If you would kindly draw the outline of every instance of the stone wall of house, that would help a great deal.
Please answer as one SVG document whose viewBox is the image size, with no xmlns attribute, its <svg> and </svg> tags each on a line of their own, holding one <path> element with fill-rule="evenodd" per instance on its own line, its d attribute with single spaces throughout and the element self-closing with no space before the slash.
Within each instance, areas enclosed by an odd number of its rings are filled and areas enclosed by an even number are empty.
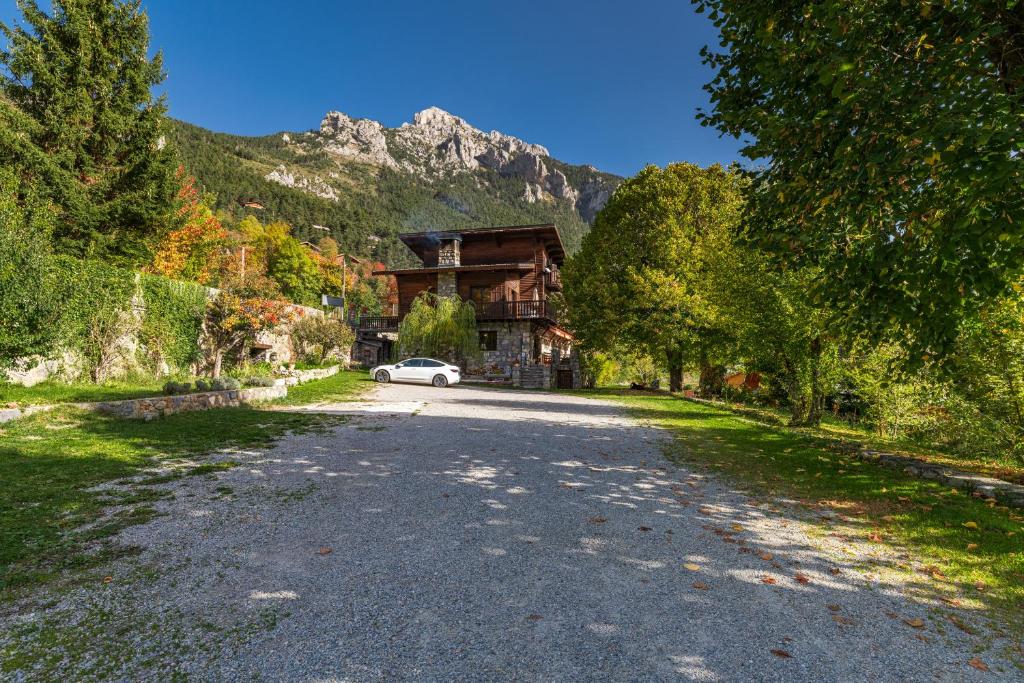
<svg viewBox="0 0 1024 683">
<path fill-rule="evenodd" d="M 530 323 L 521 321 L 510 323 L 478 323 L 478 331 L 494 331 L 497 335 L 497 349 L 492 351 L 480 350 L 477 358 L 469 362 L 466 371 L 468 375 L 492 377 L 501 376 L 511 380 L 513 367 L 529 363 L 533 342 Z"/>
<path fill-rule="evenodd" d="M 455 271 L 443 271 L 437 273 L 437 294 L 441 297 L 452 297 L 458 295 L 457 276 Z"/>
</svg>

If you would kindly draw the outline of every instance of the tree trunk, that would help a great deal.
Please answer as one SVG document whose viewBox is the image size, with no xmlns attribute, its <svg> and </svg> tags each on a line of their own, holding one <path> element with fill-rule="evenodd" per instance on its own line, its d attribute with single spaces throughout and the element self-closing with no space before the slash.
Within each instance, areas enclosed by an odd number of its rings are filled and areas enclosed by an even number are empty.
<svg viewBox="0 0 1024 683">
<path fill-rule="evenodd" d="M 221 349 L 215 352 L 213 369 L 212 374 L 212 378 L 219 378 L 221 373 L 222 365 L 222 361 L 224 353 Z"/>
<path fill-rule="evenodd" d="M 700 395 L 705 398 L 716 398 L 721 396 L 723 390 L 725 369 L 724 366 L 712 364 L 705 353 L 702 351 L 700 363 L 700 376 L 699 383 Z"/>
<path fill-rule="evenodd" d="M 820 363 L 822 347 L 821 336 L 813 338 L 810 346 L 811 358 L 811 392 L 807 415 L 804 421 L 804 425 L 816 427 L 820 425 L 824 403 L 824 393 L 821 380 Z"/>
<path fill-rule="evenodd" d="M 670 392 L 678 392 L 682 390 L 683 362 L 682 354 L 678 349 L 668 350 L 667 355 L 670 383 Z"/>
</svg>

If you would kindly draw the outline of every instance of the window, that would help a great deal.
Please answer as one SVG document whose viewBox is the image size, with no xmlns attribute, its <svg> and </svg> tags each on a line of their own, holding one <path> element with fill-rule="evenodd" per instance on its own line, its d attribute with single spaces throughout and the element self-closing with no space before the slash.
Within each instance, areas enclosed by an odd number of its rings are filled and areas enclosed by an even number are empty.
<svg viewBox="0 0 1024 683">
<path fill-rule="evenodd" d="M 405 367 L 423 367 L 424 360 L 420 359 L 411 359 L 402 364 Z"/>
<path fill-rule="evenodd" d="M 490 287 L 486 286 L 472 286 L 470 289 L 470 300 L 475 303 L 478 309 L 482 306 L 490 302 Z"/>
<path fill-rule="evenodd" d="M 493 351 L 497 350 L 497 331 L 479 331 L 479 342 L 480 350 L 489 351 Z"/>
<path fill-rule="evenodd" d="M 435 368 L 444 366 L 444 363 L 437 361 L 429 360 L 422 361 L 424 367 L 430 367 Z"/>
</svg>

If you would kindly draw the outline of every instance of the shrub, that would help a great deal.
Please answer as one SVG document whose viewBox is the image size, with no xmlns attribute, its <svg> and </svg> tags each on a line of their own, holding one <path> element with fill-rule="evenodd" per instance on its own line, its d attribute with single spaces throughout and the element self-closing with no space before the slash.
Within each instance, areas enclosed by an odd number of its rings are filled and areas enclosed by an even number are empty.
<svg viewBox="0 0 1024 683">
<path fill-rule="evenodd" d="M 190 393 L 192 389 L 192 385 L 187 382 L 168 381 L 163 387 L 163 392 L 168 395 L 177 395 Z"/>
<path fill-rule="evenodd" d="M 145 310 L 140 331 L 140 338 L 154 363 L 162 361 L 174 369 L 183 369 L 200 360 L 201 354 L 199 342 L 207 298 L 205 288 L 193 283 L 179 282 L 152 275 L 143 275 L 141 282 Z"/>
<path fill-rule="evenodd" d="M 236 379 L 232 377 L 218 377 L 213 380 L 212 385 L 212 389 L 216 391 L 237 390 L 241 388 L 241 383 Z"/>
<path fill-rule="evenodd" d="M 205 392 L 210 391 L 212 387 L 211 383 L 210 383 L 202 379 L 200 379 L 195 381 L 195 387 L 196 391 L 201 392 Z"/>
<path fill-rule="evenodd" d="M 275 380 L 270 377 L 264 377 L 259 376 L 255 377 L 248 377 L 243 380 L 244 385 L 250 387 L 270 387 L 275 385 Z"/>
<path fill-rule="evenodd" d="M 339 319 L 323 316 L 307 316 L 294 325 L 292 331 L 292 338 L 301 357 L 310 362 L 324 363 L 328 356 L 340 350 L 349 348 L 355 340 L 355 333 L 346 323 Z"/>
</svg>

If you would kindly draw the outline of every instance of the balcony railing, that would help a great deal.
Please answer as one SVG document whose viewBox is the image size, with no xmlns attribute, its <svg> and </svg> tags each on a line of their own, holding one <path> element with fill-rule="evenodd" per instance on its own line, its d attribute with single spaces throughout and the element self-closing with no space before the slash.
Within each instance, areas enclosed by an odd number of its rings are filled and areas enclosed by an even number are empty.
<svg viewBox="0 0 1024 683">
<path fill-rule="evenodd" d="M 558 290 L 562 290 L 562 282 L 561 275 L 559 270 L 552 270 L 544 274 L 544 281 L 546 289 Z"/>
<path fill-rule="evenodd" d="M 501 301 L 475 304 L 477 308 L 476 317 L 478 321 L 517 320 L 545 320 L 553 322 L 557 322 L 556 310 L 545 300 L 523 300 L 519 301 Z M 365 331 L 397 331 L 402 316 L 361 316 L 357 322 L 352 322 L 357 329 Z"/>
<path fill-rule="evenodd" d="M 369 331 L 393 331 L 398 329 L 399 325 L 399 316 L 361 316 L 358 322 L 358 329 Z"/>
<path fill-rule="evenodd" d="M 477 320 L 523 320 L 540 319 L 556 321 L 554 308 L 545 300 L 522 300 L 520 301 L 502 301 L 485 303 L 479 306 L 476 314 Z"/>
</svg>

